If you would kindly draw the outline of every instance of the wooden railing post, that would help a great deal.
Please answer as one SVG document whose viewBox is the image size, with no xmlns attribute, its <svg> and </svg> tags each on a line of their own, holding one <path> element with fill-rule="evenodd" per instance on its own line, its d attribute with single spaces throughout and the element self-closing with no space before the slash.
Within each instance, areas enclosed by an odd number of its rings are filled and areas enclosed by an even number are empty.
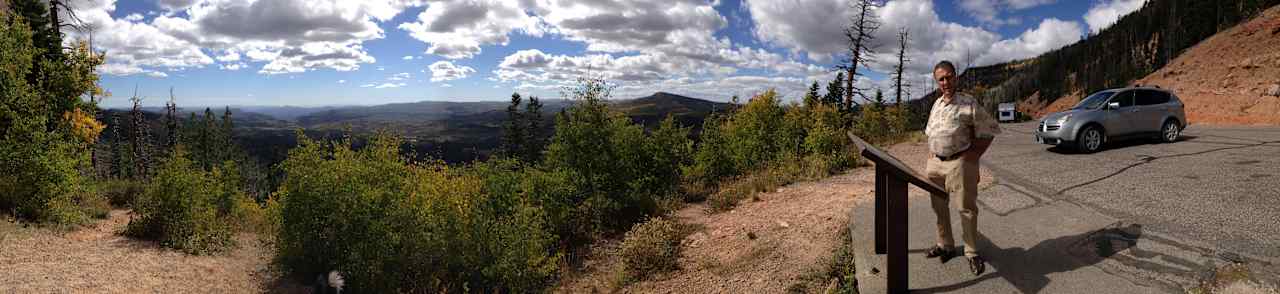
<svg viewBox="0 0 1280 294">
<path fill-rule="evenodd" d="M 887 227 L 886 220 L 886 215 L 887 207 L 886 200 L 887 187 L 890 176 L 887 168 L 877 165 L 875 174 L 874 207 L 874 211 L 875 215 L 874 220 L 874 252 L 877 254 L 886 254 L 886 231 Z"/>
<path fill-rule="evenodd" d="M 890 293 L 907 293 L 908 287 L 908 269 L 907 257 L 908 245 L 907 224 L 908 220 L 907 187 L 907 182 L 897 177 L 888 177 L 886 199 L 888 203 L 886 215 L 888 227 L 887 232 L 887 244 L 888 254 L 886 264 L 887 278 L 887 285 Z"/>
<path fill-rule="evenodd" d="M 860 154 L 875 163 L 874 217 L 874 254 L 887 254 L 885 275 L 888 293 L 907 293 L 909 289 L 907 252 L 908 254 L 908 183 L 926 190 L 932 197 L 947 198 L 945 190 L 921 176 L 900 161 L 851 133 L 847 133 L 849 137 L 861 150 Z"/>
</svg>

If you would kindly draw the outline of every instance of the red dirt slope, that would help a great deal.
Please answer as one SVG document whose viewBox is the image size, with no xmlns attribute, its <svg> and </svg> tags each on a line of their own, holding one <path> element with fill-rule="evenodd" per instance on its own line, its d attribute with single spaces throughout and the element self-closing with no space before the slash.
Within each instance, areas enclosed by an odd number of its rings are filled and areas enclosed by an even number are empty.
<svg viewBox="0 0 1280 294">
<path fill-rule="evenodd" d="M 1134 83 L 1144 85 L 1155 85 L 1172 90 L 1186 103 L 1188 120 L 1193 124 L 1240 125 L 1280 125 L 1280 98 L 1273 91 L 1280 87 L 1280 14 L 1280 7 L 1273 7 L 1252 20 L 1217 34 L 1190 48 L 1163 68 Z"/>
</svg>

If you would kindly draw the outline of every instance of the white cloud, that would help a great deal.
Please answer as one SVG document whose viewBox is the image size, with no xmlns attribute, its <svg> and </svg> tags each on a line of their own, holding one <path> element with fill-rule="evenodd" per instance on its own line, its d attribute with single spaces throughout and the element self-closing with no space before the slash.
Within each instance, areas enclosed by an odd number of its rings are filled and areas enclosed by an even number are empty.
<svg viewBox="0 0 1280 294">
<path fill-rule="evenodd" d="M 402 87 L 406 85 L 406 83 L 384 83 L 374 87 L 375 89 L 394 88 Z"/>
<path fill-rule="evenodd" d="M 91 32 L 95 49 L 109 52 L 104 68 L 101 72 L 107 74 L 132 74 L 148 72 L 153 68 L 161 68 L 173 70 L 202 67 L 213 63 L 213 59 L 200 50 L 195 44 L 167 35 L 150 24 L 133 22 L 123 19 L 112 19 L 111 14 L 116 8 L 113 0 L 100 0 L 96 1 L 73 1 L 68 3 L 87 31 L 81 31 L 68 27 L 63 30 L 69 36 L 63 40 L 68 43 L 78 40 L 87 40 Z M 64 15 L 66 19 L 70 19 L 70 15 Z"/>
<path fill-rule="evenodd" d="M 152 71 L 145 74 L 151 77 L 159 78 L 163 78 L 168 77 L 168 74 L 164 73 L 166 72 Z"/>
<path fill-rule="evenodd" d="M 408 79 L 411 77 L 410 73 L 404 72 L 400 73 L 398 73 L 393 75 L 390 77 L 388 77 L 388 80 L 393 81 L 400 81 Z"/>
<path fill-rule="evenodd" d="M 119 63 L 107 63 L 98 67 L 97 70 L 102 74 L 121 76 L 125 76 L 147 72 L 139 67 L 134 65 Z"/>
<path fill-rule="evenodd" d="M 540 14 L 556 33 L 567 39 L 586 43 L 588 51 L 617 52 L 654 51 L 671 53 L 682 52 L 697 52 L 706 47 L 716 45 L 713 33 L 727 25 L 727 20 L 712 7 L 717 3 L 700 0 L 671 0 L 667 1 L 625 0 L 603 2 L 584 0 L 554 0 L 539 2 L 538 10 L 544 12 Z"/>
<path fill-rule="evenodd" d="M 445 83 L 443 84 L 442 84 L 439 86 L 443 88 L 447 88 L 454 87 L 451 84 Z"/>
<path fill-rule="evenodd" d="M 346 80 L 342 79 L 341 79 L 336 82 L 339 84 L 345 84 L 346 82 Z"/>
<path fill-rule="evenodd" d="M 438 61 L 433 63 L 428 67 L 431 72 L 431 81 L 436 82 L 453 80 L 465 78 L 471 73 L 475 72 L 474 68 L 466 66 L 457 66 L 449 61 Z"/>
<path fill-rule="evenodd" d="M 161 7 L 165 9 L 172 10 L 181 10 L 196 4 L 197 0 L 159 0 L 157 4 Z"/>
<path fill-rule="evenodd" d="M 852 14 L 848 6 L 848 1 L 831 0 L 798 1 L 778 0 L 743 0 L 755 23 L 753 34 L 757 39 L 799 52 L 807 52 L 810 59 L 826 62 L 832 60 L 831 54 L 842 52 L 845 48 L 844 43 L 840 41 L 848 16 Z"/>
<path fill-rule="evenodd" d="M 1037 28 L 1025 32 L 1016 39 L 1002 40 L 992 45 L 988 53 L 979 59 L 979 64 L 990 64 L 1009 60 L 1029 58 L 1051 50 L 1057 49 L 1079 41 L 1083 31 L 1079 23 L 1059 20 L 1054 18 L 1044 20 Z"/>
<path fill-rule="evenodd" d="M 950 60 L 963 67 L 970 59 L 975 67 L 1034 56 L 1069 44 L 1080 38 L 1080 25 L 1076 22 L 1048 19 L 1016 38 L 1002 39 L 1000 35 L 982 28 L 966 26 L 941 20 L 932 0 L 895 0 L 886 3 L 875 11 L 882 26 L 874 33 L 875 41 L 871 49 L 877 53 L 870 56 L 868 68 L 881 73 L 891 72 L 896 65 L 898 30 L 905 28 L 909 30 L 908 55 L 913 61 L 907 65 L 909 77 L 923 77 L 930 73 L 933 64 L 942 60 Z M 845 1 L 833 0 L 795 1 L 781 0 L 747 0 L 747 5 L 756 24 L 753 33 L 760 39 L 820 61 L 831 61 L 847 52 L 841 30 L 853 13 Z M 1027 1 L 993 0 L 986 3 L 1007 9 L 1023 9 L 1053 2 L 1049 1 Z"/>
<path fill-rule="evenodd" d="M 418 15 L 417 21 L 400 24 L 398 28 L 406 31 L 414 38 L 429 45 L 425 52 L 451 59 L 470 58 L 481 52 L 481 45 L 506 45 L 509 41 L 509 33 L 519 31 L 532 36 L 541 36 L 542 32 L 537 19 L 526 14 L 516 1 L 488 0 L 448 0 L 429 3 L 427 9 Z"/>
<path fill-rule="evenodd" d="M 1058 0 L 959 0 L 957 4 L 961 10 L 981 23 L 996 27 L 1004 25 L 1015 25 L 1021 22 L 1021 18 L 1003 15 L 1005 11 L 1013 11 L 1026 9 L 1055 3 Z"/>
<path fill-rule="evenodd" d="M 158 0 L 159 6 L 166 11 L 147 24 L 140 15 L 132 14 L 120 19 L 112 19 L 111 14 L 116 10 L 115 0 L 69 1 L 75 14 L 94 30 L 94 44 L 97 49 L 110 52 L 107 62 L 124 65 L 116 68 L 138 67 L 147 70 L 157 68 L 177 70 L 213 64 L 210 54 L 218 54 L 221 62 L 238 61 L 238 53 L 245 53 L 250 62 L 266 62 L 258 72 L 266 74 L 293 73 L 322 68 L 344 71 L 355 70 L 362 64 L 376 62 L 361 45 L 366 41 L 383 38 L 384 34 L 378 23 L 387 21 L 407 7 L 421 5 L 424 0 L 384 0 L 362 1 L 330 0 L 283 0 L 261 1 L 225 0 Z M 66 30 L 72 37 L 84 37 L 88 34 Z"/>
<path fill-rule="evenodd" d="M 1133 12 L 1142 7 L 1146 0 L 1105 0 L 1094 5 L 1087 11 L 1083 18 L 1089 27 L 1089 31 L 1095 34 L 1115 23 L 1121 17 Z"/>
<path fill-rule="evenodd" d="M 234 63 L 219 65 L 220 70 L 221 69 L 227 70 L 231 70 L 233 71 L 242 69 L 247 67 L 248 65 L 242 62 L 237 62 L 239 63 Z"/>
<path fill-rule="evenodd" d="M 221 62 L 231 62 L 238 61 L 241 59 L 241 55 L 237 52 L 233 51 L 229 51 L 225 54 L 216 58 L 216 59 Z"/>
<path fill-rule="evenodd" d="M 1038 6 L 1052 4 L 1058 1 L 1056 0 L 1004 0 L 1005 5 L 1013 9 L 1018 10 L 1030 8 Z"/>
<path fill-rule="evenodd" d="M 402 60 L 412 60 L 414 57 L 410 55 L 407 55 L 402 57 Z"/>
</svg>

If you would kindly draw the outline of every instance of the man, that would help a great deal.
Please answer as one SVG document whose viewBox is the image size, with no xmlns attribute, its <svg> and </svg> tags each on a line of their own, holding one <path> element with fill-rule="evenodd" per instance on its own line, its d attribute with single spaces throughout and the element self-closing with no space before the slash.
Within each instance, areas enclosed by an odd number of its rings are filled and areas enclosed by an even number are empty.
<svg viewBox="0 0 1280 294">
<path fill-rule="evenodd" d="M 978 255 L 976 244 L 978 209 L 976 205 L 977 187 L 979 176 L 979 160 L 991 143 L 995 135 L 1000 133 L 998 125 L 977 101 L 968 95 L 957 93 L 956 69 L 950 61 L 942 61 L 934 67 L 934 77 L 942 94 L 932 106 L 926 130 L 931 156 L 927 161 L 926 173 L 929 180 L 945 188 L 951 199 L 959 202 L 965 255 L 974 274 L 979 275 L 985 271 L 985 260 Z M 937 218 L 938 241 L 936 246 L 926 252 L 926 257 L 939 258 L 944 263 L 957 255 L 952 234 L 948 201 L 933 198 L 932 206 Z"/>
</svg>

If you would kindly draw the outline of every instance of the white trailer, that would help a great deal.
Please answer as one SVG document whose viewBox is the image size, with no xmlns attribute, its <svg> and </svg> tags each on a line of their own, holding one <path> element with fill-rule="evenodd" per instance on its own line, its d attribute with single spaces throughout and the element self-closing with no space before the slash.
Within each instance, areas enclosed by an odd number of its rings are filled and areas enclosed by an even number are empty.
<svg viewBox="0 0 1280 294">
<path fill-rule="evenodd" d="M 1016 114 L 1015 103 L 1002 103 L 998 105 L 998 120 L 1001 122 L 1007 122 L 1016 120 Z"/>
</svg>

